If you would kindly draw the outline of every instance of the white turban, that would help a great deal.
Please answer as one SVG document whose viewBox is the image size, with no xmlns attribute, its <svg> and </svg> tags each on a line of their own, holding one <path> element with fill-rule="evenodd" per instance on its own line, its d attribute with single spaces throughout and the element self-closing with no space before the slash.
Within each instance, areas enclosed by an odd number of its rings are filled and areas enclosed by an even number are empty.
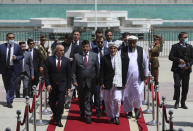
<svg viewBox="0 0 193 131">
<path fill-rule="evenodd" d="M 138 40 L 138 37 L 137 37 L 133 35 L 127 37 L 129 41 L 130 40 Z"/>
<path fill-rule="evenodd" d="M 113 46 L 118 48 L 122 43 L 122 41 L 120 40 L 115 40 L 117 41 L 110 42 L 108 43 L 108 47 L 109 47 Z"/>
</svg>

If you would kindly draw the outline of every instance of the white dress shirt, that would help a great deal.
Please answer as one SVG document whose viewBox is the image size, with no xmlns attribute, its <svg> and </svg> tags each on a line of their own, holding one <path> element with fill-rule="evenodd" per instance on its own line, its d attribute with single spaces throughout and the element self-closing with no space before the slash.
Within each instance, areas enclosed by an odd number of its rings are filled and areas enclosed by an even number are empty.
<svg viewBox="0 0 193 131">
<path fill-rule="evenodd" d="M 10 66 L 13 66 L 13 60 L 14 48 L 14 44 L 10 46 L 12 47 L 10 49 L 11 49 L 10 56 Z M 7 60 L 9 49 L 9 46 L 7 46 L 6 59 Z"/>
</svg>

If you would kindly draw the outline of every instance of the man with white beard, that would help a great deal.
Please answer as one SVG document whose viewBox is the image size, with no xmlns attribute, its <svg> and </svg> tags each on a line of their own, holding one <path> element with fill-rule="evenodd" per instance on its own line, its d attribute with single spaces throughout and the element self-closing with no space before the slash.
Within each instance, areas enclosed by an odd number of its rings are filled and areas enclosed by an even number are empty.
<svg viewBox="0 0 193 131">
<path fill-rule="evenodd" d="M 105 108 L 107 116 L 110 120 L 111 123 L 116 123 L 114 124 L 119 125 L 120 123 L 119 117 L 120 115 L 120 110 L 122 95 L 122 88 L 123 90 L 122 83 L 122 66 L 121 57 L 118 51 L 118 47 L 120 46 L 120 41 L 116 40 L 118 41 L 110 42 L 109 41 L 109 46 L 108 44 L 110 54 L 108 54 L 102 57 L 101 61 L 100 72 L 100 82 L 101 88 L 103 91 L 103 97 L 105 105 Z"/>
<path fill-rule="evenodd" d="M 141 107 L 143 98 L 144 82 L 146 79 L 147 81 L 148 72 L 149 72 L 147 55 L 146 54 L 142 47 L 136 45 L 138 38 L 135 36 L 129 36 L 128 39 L 129 47 L 127 47 L 127 46 L 121 49 L 122 67 L 122 76 L 123 86 L 125 87 L 123 95 L 123 100 L 124 100 L 123 104 L 124 108 L 124 112 L 128 112 L 127 116 L 129 118 L 133 117 L 132 112 L 134 106 L 135 115 L 136 120 L 137 119 L 140 118 L 140 114 L 139 109 Z"/>
</svg>

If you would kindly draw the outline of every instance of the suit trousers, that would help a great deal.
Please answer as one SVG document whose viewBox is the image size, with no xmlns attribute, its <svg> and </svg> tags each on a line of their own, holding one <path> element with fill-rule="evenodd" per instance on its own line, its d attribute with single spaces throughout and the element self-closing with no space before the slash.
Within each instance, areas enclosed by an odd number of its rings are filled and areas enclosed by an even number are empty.
<svg viewBox="0 0 193 131">
<path fill-rule="evenodd" d="M 94 96 L 94 107 L 95 105 L 96 112 L 100 112 L 100 86 L 96 86 L 96 88 L 92 90 L 92 96 Z"/>
<path fill-rule="evenodd" d="M 6 99 L 8 104 L 11 104 L 13 101 L 14 97 L 14 93 L 16 86 L 16 75 L 14 71 L 14 68 L 12 67 L 8 68 L 7 68 L 5 72 L 2 73 L 2 76 L 4 85 L 6 92 Z"/>
<path fill-rule="evenodd" d="M 21 74 L 17 77 L 17 87 L 15 91 L 16 92 L 16 96 L 19 95 L 20 95 L 20 93 L 21 81 L 23 81 L 23 97 L 31 95 L 28 93 L 30 92 L 29 83 L 30 78 L 27 76 L 27 73 L 23 73 Z"/>
<path fill-rule="evenodd" d="M 52 89 L 50 93 L 49 94 L 49 104 L 51 109 L 53 113 L 53 117 L 57 122 L 61 120 L 64 108 L 65 98 L 65 92 L 67 91 L 63 90 L 60 90 L 60 88 L 64 88 L 64 86 L 59 84 L 59 85 L 52 86 Z"/>
<path fill-rule="evenodd" d="M 86 116 L 90 116 L 92 113 L 91 108 L 91 104 L 92 90 L 90 87 L 89 89 L 87 85 L 83 87 L 78 87 L 77 89 L 78 93 L 78 97 L 80 112 L 81 114 L 85 114 Z"/>
<path fill-rule="evenodd" d="M 187 94 L 189 89 L 189 85 L 190 73 L 187 71 L 181 70 L 179 70 L 173 73 L 174 83 L 174 94 L 173 99 L 177 101 L 178 103 L 180 99 L 180 89 L 182 83 L 182 87 L 181 100 L 181 104 L 185 104 L 185 102 L 187 98 Z"/>
</svg>

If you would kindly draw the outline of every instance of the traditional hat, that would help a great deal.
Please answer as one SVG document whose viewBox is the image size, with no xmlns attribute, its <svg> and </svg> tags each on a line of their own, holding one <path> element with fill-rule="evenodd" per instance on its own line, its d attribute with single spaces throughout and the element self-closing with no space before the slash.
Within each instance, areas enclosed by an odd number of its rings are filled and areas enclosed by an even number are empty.
<svg viewBox="0 0 193 131">
<path fill-rule="evenodd" d="M 118 40 L 111 42 L 108 43 L 108 47 L 109 47 L 113 46 L 118 48 L 122 43 L 122 41 Z"/>
<path fill-rule="evenodd" d="M 130 40 L 138 40 L 138 37 L 137 37 L 133 35 L 127 37 L 129 41 Z"/>
</svg>

